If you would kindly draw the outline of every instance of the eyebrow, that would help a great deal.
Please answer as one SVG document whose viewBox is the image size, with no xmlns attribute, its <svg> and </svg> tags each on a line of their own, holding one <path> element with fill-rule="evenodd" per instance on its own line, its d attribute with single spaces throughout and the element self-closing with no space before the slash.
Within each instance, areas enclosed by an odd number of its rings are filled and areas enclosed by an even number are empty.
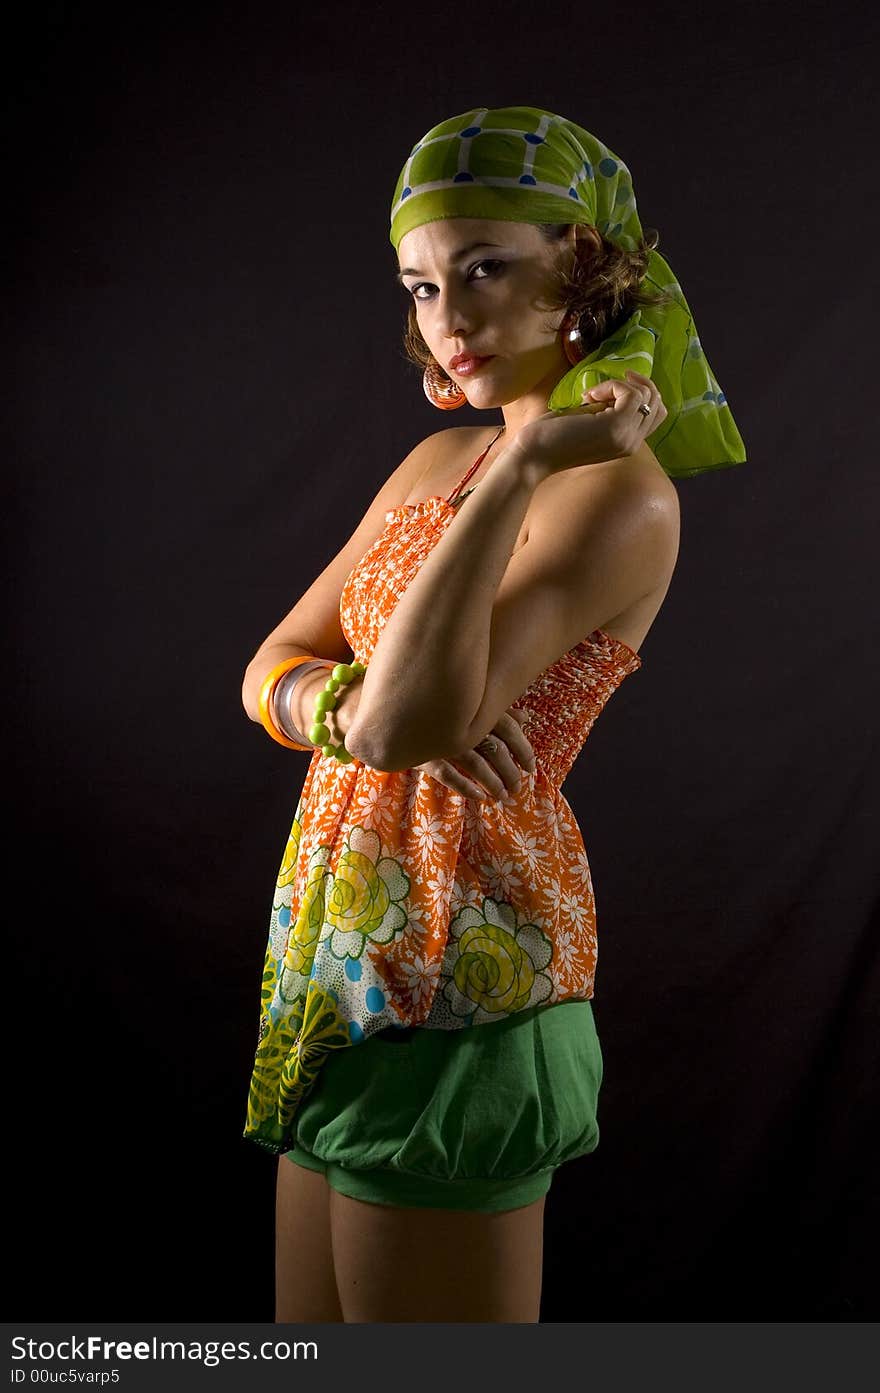
<svg viewBox="0 0 880 1393">
<path fill-rule="evenodd" d="M 503 245 L 484 242 L 473 242 L 461 248 L 450 257 L 450 264 L 455 262 L 461 259 L 472 251 L 485 247 L 496 249 Z M 402 277 L 408 275 L 421 275 L 422 273 L 414 268 L 403 268 L 396 275 L 396 280 L 402 284 Z"/>
</svg>

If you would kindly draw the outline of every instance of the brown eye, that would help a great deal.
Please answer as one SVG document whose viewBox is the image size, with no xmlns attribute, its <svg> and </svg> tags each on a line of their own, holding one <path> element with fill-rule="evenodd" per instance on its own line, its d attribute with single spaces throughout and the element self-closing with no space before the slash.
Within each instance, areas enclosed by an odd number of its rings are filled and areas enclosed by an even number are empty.
<svg viewBox="0 0 880 1393">
<path fill-rule="evenodd" d="M 478 277 L 481 279 L 487 279 L 497 274 L 497 268 L 503 268 L 505 262 L 495 259 L 485 260 L 475 264 L 471 269 L 473 272 L 483 267 L 489 267 L 493 268 L 489 276 Z M 429 283 L 418 283 L 411 287 L 409 292 L 415 300 L 426 300 L 431 297 L 428 295 L 418 295 L 417 291 L 430 288 L 431 290 L 436 289 Z"/>
</svg>

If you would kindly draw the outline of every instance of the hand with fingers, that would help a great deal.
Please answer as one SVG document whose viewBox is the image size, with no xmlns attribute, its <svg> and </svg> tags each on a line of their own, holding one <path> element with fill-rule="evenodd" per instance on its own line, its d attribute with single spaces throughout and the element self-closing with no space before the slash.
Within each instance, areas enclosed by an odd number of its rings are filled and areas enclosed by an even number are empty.
<svg viewBox="0 0 880 1393">
<path fill-rule="evenodd" d="M 507 448 L 539 479 L 572 467 L 603 462 L 634 454 L 648 436 L 656 430 L 669 415 L 656 385 L 650 378 L 628 369 L 625 380 L 611 378 L 584 392 L 581 406 L 545 412 L 522 427 Z"/>
<path fill-rule="evenodd" d="M 496 723 L 491 732 L 473 749 L 442 759 L 434 760 L 415 766 L 455 792 L 473 801 L 497 799 L 508 793 L 514 794 L 519 790 L 522 770 L 532 773 L 536 767 L 535 755 L 523 728 L 528 714 L 512 706 Z"/>
</svg>

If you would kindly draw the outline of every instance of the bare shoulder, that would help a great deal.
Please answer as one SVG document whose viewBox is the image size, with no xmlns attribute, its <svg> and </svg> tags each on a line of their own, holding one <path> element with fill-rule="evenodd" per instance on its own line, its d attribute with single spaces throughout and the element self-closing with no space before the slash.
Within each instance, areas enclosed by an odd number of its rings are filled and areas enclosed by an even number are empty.
<svg viewBox="0 0 880 1393">
<path fill-rule="evenodd" d="M 558 558 L 559 567 L 587 583 L 603 583 L 608 601 L 617 596 L 616 614 L 609 615 L 602 628 L 638 652 L 669 590 L 678 557 L 680 537 L 680 510 L 677 490 L 648 446 L 644 445 L 633 455 L 601 464 L 568 470 L 544 480 L 534 492 L 529 509 L 529 540 Z"/>
<path fill-rule="evenodd" d="M 497 423 L 488 426 L 476 425 L 447 426 L 426 439 L 432 442 L 432 448 L 438 452 L 438 456 L 456 459 L 466 456 L 472 451 L 476 453 L 497 434 L 499 427 Z"/>
<path fill-rule="evenodd" d="M 658 499 L 665 502 L 677 521 L 680 515 L 679 495 L 673 481 L 663 468 L 650 446 L 645 441 L 635 455 L 631 457 L 635 467 L 641 469 L 644 473 L 647 485 L 653 485 Z"/>
<path fill-rule="evenodd" d="M 668 476 L 647 442 L 643 442 L 639 450 L 627 460 L 632 479 L 630 486 L 638 497 L 651 508 L 658 520 L 667 531 L 677 550 L 680 532 L 680 505 L 678 492 L 672 479 Z"/>
<path fill-rule="evenodd" d="M 486 433 L 486 429 L 478 426 L 447 426 L 429 434 L 419 441 L 412 453 L 419 458 L 423 467 L 423 473 L 432 467 L 441 464 L 462 451 L 467 451 L 472 440 L 476 441 Z"/>
<path fill-rule="evenodd" d="M 451 434 L 450 429 L 442 429 L 419 439 L 403 460 L 385 481 L 382 491 L 394 493 L 394 506 L 413 501 L 414 496 L 418 494 L 426 481 L 430 481 L 438 467 L 438 463 L 447 455 L 449 448 L 447 437 Z"/>
<path fill-rule="evenodd" d="M 661 525 L 677 538 L 680 522 L 679 498 L 674 483 L 665 472 L 650 447 L 644 443 L 633 455 L 599 464 L 592 464 L 565 470 L 544 480 L 534 492 L 529 511 L 534 525 L 557 525 L 567 516 L 572 517 L 575 526 L 588 526 L 601 513 L 612 513 L 622 521 L 629 515 L 652 513 Z"/>
<path fill-rule="evenodd" d="M 498 429 L 497 424 L 492 426 L 447 426 L 424 438 L 413 453 L 417 457 L 418 469 L 411 479 L 409 493 L 405 501 L 414 504 L 431 495 L 447 495 L 473 461 L 491 441 Z"/>
</svg>

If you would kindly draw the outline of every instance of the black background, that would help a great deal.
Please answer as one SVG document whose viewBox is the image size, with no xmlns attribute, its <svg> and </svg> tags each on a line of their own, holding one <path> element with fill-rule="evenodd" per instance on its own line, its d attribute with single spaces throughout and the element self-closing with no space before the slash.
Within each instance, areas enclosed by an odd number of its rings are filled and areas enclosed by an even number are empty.
<svg viewBox="0 0 880 1393">
<path fill-rule="evenodd" d="M 13 1224 L 16 1319 L 272 1320 L 274 1159 L 242 1139 L 272 886 L 309 757 L 275 747 L 240 707 L 241 673 L 260 642 L 347 539 L 387 474 L 439 422 L 400 346 L 405 307 L 387 230 L 391 193 L 408 149 L 434 123 L 479 104 L 543 105 L 592 130 L 630 165 L 642 224 L 656 227 L 747 447 L 747 464 L 680 481 L 681 557 L 664 606 L 641 650 L 643 667 L 605 711 L 564 788 L 584 833 L 596 891 L 601 946 L 594 1009 L 605 1060 L 599 1151 L 560 1170 L 547 1200 L 543 1320 L 863 1320 L 877 1317 L 877 828 L 876 487 L 877 177 L 874 105 L 879 36 L 854 6 L 501 4 L 459 6 L 33 6 L 7 52 L 7 486 L 4 503 L 11 645 L 4 684 L 10 854 L 7 908 L 11 965 L 5 1157 Z"/>
</svg>

